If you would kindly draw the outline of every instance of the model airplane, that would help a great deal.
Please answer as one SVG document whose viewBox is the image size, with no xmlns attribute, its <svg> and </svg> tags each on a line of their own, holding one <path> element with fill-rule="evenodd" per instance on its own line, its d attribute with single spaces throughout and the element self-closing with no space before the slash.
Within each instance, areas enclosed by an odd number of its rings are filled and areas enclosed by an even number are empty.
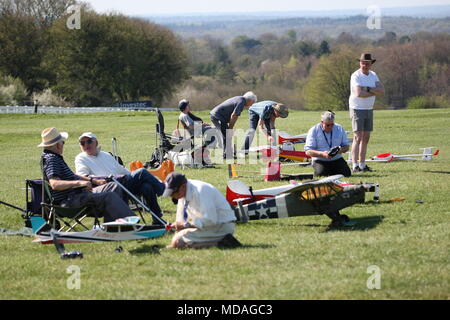
<svg viewBox="0 0 450 320">
<path fill-rule="evenodd" d="M 250 203 L 244 204 L 245 198 L 234 199 L 233 202 L 237 204 L 235 212 L 238 221 L 245 222 L 252 220 L 266 219 L 285 218 L 297 216 L 320 215 L 326 214 L 332 221 L 331 226 L 348 226 L 353 225 L 347 216 L 339 213 L 340 210 L 358 203 L 364 203 L 366 188 L 362 185 L 342 186 L 332 180 L 341 176 L 337 176 L 315 181 L 311 181 L 296 185 L 292 185 L 275 188 L 262 190 L 251 192 Z M 255 194 L 264 199 L 257 201 Z M 268 196 L 270 192 L 273 196 Z"/>
<path fill-rule="evenodd" d="M 240 202 L 243 204 L 247 204 L 267 199 L 272 199 L 279 195 L 289 192 L 300 186 L 306 185 L 310 185 L 311 181 L 302 183 L 298 183 L 294 181 L 286 185 L 262 189 L 254 190 L 239 180 L 230 180 L 227 185 L 226 198 L 229 203 L 234 206 Z M 378 184 L 369 183 L 363 184 L 351 184 L 339 181 L 345 176 L 341 175 L 327 177 L 313 182 L 322 183 L 327 183 L 331 182 L 343 188 L 344 191 L 362 187 L 367 192 L 374 192 L 374 200 L 379 201 L 380 188 Z"/>
<path fill-rule="evenodd" d="M 135 217 L 131 217 L 113 222 L 105 223 L 99 226 L 95 229 L 81 232 L 58 232 L 50 227 L 42 217 L 31 217 L 31 223 L 37 239 L 33 241 L 43 244 L 54 244 L 56 238 L 56 242 L 61 244 L 74 243 L 110 242 L 115 241 L 143 240 L 160 237 L 164 235 L 167 231 L 166 225 L 144 225 L 138 223 L 139 218 Z"/>
<path fill-rule="evenodd" d="M 293 136 L 288 133 L 284 131 L 279 131 L 278 134 L 278 145 L 282 145 L 286 143 L 298 144 L 299 143 L 306 143 L 307 133 L 305 133 Z M 346 132 L 347 135 L 351 132 L 347 131 Z"/>
<path fill-rule="evenodd" d="M 253 147 L 248 150 L 251 152 L 256 152 L 261 154 L 264 159 L 273 160 L 277 158 L 277 157 L 281 159 L 302 162 L 306 161 L 312 158 L 303 151 L 297 151 L 288 147 L 285 143 L 280 148 L 268 145 L 259 146 L 257 147 Z"/>
<path fill-rule="evenodd" d="M 294 143 L 292 144 L 301 143 L 305 143 L 306 141 L 307 133 L 302 134 L 294 136 L 289 135 L 287 132 L 281 131 L 279 132 L 278 133 L 278 144 L 281 145 L 285 143 Z"/>
<path fill-rule="evenodd" d="M 432 147 L 427 147 L 429 148 L 422 148 L 420 149 L 424 151 L 422 154 L 397 155 L 390 153 L 386 153 L 377 155 L 371 158 L 370 161 L 377 162 L 388 162 L 400 160 L 403 161 L 431 161 L 433 156 L 438 156 L 440 149 L 436 150 L 436 152 L 432 153 Z"/>
</svg>

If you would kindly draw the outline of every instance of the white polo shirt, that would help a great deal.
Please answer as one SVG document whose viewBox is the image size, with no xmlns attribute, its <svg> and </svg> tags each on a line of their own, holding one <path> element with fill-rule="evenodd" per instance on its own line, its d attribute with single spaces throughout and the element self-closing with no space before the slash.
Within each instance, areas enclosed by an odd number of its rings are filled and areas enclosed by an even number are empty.
<svg viewBox="0 0 450 320">
<path fill-rule="evenodd" d="M 125 175 L 129 174 L 129 171 L 123 167 L 117 162 L 115 158 L 108 153 L 100 151 L 97 156 L 93 156 L 87 155 L 84 151 L 76 156 L 75 160 L 76 174 L 84 176 L 99 176 L 120 175 Z"/>
<path fill-rule="evenodd" d="M 236 217 L 230 205 L 220 191 L 210 184 L 201 181 L 188 179 L 187 185 L 186 196 L 178 200 L 176 220 L 179 221 L 184 222 L 184 212 L 185 206 L 188 217 L 188 221 L 197 228 L 201 229 L 221 224 L 235 221 Z"/>
<path fill-rule="evenodd" d="M 375 88 L 376 87 L 376 83 L 380 81 L 378 77 L 375 72 L 371 71 L 366 75 L 359 69 L 353 73 L 351 77 L 351 84 L 350 82 L 351 89 L 351 94 L 349 100 L 349 105 L 350 109 L 363 110 L 372 110 L 375 102 L 376 97 L 372 96 L 367 98 L 361 98 L 357 96 L 356 90 L 355 86 Z"/>
</svg>

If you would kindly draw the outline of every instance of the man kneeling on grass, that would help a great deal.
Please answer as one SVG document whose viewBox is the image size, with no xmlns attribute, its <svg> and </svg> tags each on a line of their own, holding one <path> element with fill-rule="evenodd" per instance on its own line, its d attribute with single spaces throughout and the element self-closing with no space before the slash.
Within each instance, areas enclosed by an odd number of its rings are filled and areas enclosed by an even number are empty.
<svg viewBox="0 0 450 320">
<path fill-rule="evenodd" d="M 173 172 L 166 179 L 166 187 L 163 196 L 178 200 L 176 218 L 176 222 L 171 225 L 177 231 L 168 248 L 194 248 L 198 249 L 216 246 L 223 247 L 236 247 L 241 246 L 240 242 L 234 238 L 235 224 L 236 218 L 234 212 L 225 198 L 215 187 L 207 183 L 200 181 L 188 179 L 182 174 Z"/>
</svg>

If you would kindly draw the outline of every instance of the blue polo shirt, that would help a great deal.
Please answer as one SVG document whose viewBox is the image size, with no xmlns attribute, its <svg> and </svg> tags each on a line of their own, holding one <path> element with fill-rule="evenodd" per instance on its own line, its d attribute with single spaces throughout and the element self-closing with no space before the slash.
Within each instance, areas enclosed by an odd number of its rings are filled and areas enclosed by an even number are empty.
<svg viewBox="0 0 450 320">
<path fill-rule="evenodd" d="M 261 120 L 263 120 L 270 119 L 271 115 L 273 112 L 273 107 L 271 106 L 278 104 L 277 102 L 271 101 L 260 101 L 262 102 L 255 103 L 249 108 L 249 112 L 252 112 L 258 115 Z"/>
<path fill-rule="evenodd" d="M 345 131 L 341 125 L 335 123 L 331 132 L 327 133 L 322 129 L 322 125 L 323 124 L 319 123 L 311 128 L 308 132 L 305 145 L 304 147 L 304 151 L 312 150 L 323 151 L 328 151 L 333 148 L 339 146 L 343 147 L 349 145 L 347 135 Z M 330 159 L 322 158 L 318 158 L 314 157 L 313 161 L 317 160 L 324 161 L 333 161 L 342 158 L 342 154 L 337 154 L 336 156 Z"/>
</svg>

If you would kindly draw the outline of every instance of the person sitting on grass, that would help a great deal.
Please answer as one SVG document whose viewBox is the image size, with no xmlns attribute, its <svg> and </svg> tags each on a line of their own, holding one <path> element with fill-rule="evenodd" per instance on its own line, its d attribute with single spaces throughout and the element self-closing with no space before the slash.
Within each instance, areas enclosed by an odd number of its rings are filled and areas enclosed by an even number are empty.
<svg viewBox="0 0 450 320">
<path fill-rule="evenodd" d="M 49 183 L 54 204 L 69 207 L 75 207 L 92 206 L 98 216 L 104 216 L 104 222 L 112 222 L 118 219 L 135 216 L 126 203 L 122 200 L 122 191 L 118 185 L 112 182 L 108 183 L 103 179 L 95 179 L 77 175 L 69 168 L 63 158 L 63 153 L 65 142 L 69 135 L 65 132 L 61 133 L 55 128 L 47 128 L 41 133 L 42 143 L 37 146 L 43 148 L 42 159 L 42 169 Z"/>
<path fill-rule="evenodd" d="M 91 132 L 87 132 L 82 134 L 79 138 L 80 147 L 82 152 L 75 157 L 75 162 L 76 171 L 78 175 L 88 177 L 107 177 L 111 175 L 117 176 L 120 182 L 135 195 L 142 196 L 147 207 L 157 216 L 161 218 L 163 214 L 157 200 L 157 196 L 161 196 L 164 191 L 165 187 L 164 183 L 150 173 L 146 169 L 142 168 L 131 173 L 125 168 L 121 166 L 115 158 L 110 154 L 100 150 L 98 141 L 96 135 Z M 161 224 L 162 222 L 152 215 L 153 220 L 153 224 Z"/>
<path fill-rule="evenodd" d="M 219 190 L 210 184 L 200 181 L 188 179 L 183 174 L 172 172 L 166 179 L 166 188 L 163 196 L 178 200 L 176 216 L 176 222 L 170 226 L 177 231 L 168 248 L 193 248 L 197 249 L 217 246 L 222 247 L 237 247 L 242 245 L 233 235 L 235 228 L 236 217 L 231 207 Z"/>
</svg>

